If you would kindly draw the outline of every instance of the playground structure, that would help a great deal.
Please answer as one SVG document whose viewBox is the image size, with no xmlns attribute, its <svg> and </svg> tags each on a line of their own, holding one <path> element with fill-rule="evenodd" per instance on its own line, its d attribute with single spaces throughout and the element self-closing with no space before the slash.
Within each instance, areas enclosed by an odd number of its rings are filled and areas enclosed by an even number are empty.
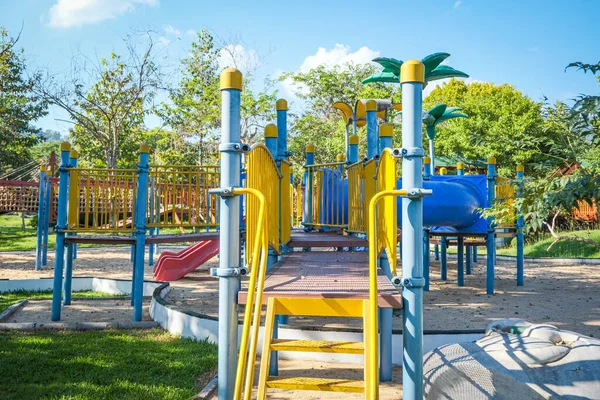
<svg viewBox="0 0 600 400">
<path fill-rule="evenodd" d="M 391 323 L 393 310 L 403 309 L 403 388 L 405 398 L 422 398 L 423 355 L 422 346 L 423 291 L 429 284 L 430 237 L 439 237 L 442 244 L 442 264 L 445 264 L 445 247 L 455 239 L 459 248 L 459 286 L 466 238 L 476 238 L 487 247 L 487 293 L 493 294 L 496 228 L 493 221 L 482 219 L 478 210 L 514 195 L 513 182 L 496 185 L 495 158 L 488 159 L 488 175 L 433 176 L 422 147 L 422 91 L 424 80 L 424 64 L 413 60 L 402 64 L 401 82 L 403 93 L 402 148 L 393 148 L 391 124 L 378 124 L 381 102 L 363 101 L 367 139 L 367 158 L 359 161 L 356 115 L 352 115 L 353 132 L 347 139 L 347 162 L 342 155 L 334 163 L 314 164 L 315 145 L 307 145 L 302 187 L 293 188 L 287 141 L 287 101 L 277 100 L 277 124 L 265 127 L 265 144 L 251 147 L 240 143 L 240 96 L 243 80 L 238 70 L 228 69 L 221 74 L 222 109 L 221 166 L 149 166 L 148 147 L 141 145 L 138 169 L 125 170 L 77 168 L 77 155 L 67 143 L 62 144 L 57 217 L 57 237 L 52 320 L 60 320 L 61 304 L 70 305 L 73 262 L 76 243 L 123 244 L 133 248 L 132 298 L 134 322 L 141 320 L 145 246 L 149 246 L 151 263 L 155 243 L 199 241 L 199 245 L 178 254 L 164 252 L 155 269 L 168 275 L 170 262 L 189 270 L 216 252 L 216 245 L 206 249 L 206 242 L 219 241 L 219 267 L 210 272 L 219 279 L 219 399 L 248 398 L 252 390 L 262 305 L 267 307 L 259 382 L 259 398 L 265 398 L 268 389 L 299 389 L 365 393 L 365 399 L 378 399 L 378 382 L 391 380 Z M 364 355 L 364 382 L 334 379 L 278 378 L 277 351 L 326 352 Z M 277 329 L 290 315 L 359 318 L 363 319 L 364 342 L 310 341 L 278 339 Z M 522 220 L 516 219 L 514 229 L 520 248 L 517 267 L 517 284 L 523 285 Z M 160 235 L 159 230 L 184 227 L 206 230 L 192 234 Z M 238 304 L 245 305 L 242 335 L 238 341 Z M 304 231 L 291 231 L 299 218 L 301 208 Z M 248 287 L 240 291 L 240 278 L 249 274 Z M 310 251 L 329 247 L 344 251 Z M 471 251 L 467 251 L 467 275 L 469 271 Z M 518 167 L 517 179 L 524 177 L 522 167 Z M 398 241 L 401 245 L 401 264 L 398 260 Z"/>
</svg>

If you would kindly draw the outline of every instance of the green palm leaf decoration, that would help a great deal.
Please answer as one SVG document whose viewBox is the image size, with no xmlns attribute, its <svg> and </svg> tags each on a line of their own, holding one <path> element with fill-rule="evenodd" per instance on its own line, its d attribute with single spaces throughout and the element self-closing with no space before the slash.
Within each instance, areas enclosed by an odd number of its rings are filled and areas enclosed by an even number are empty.
<svg viewBox="0 0 600 400">
<path fill-rule="evenodd" d="M 446 65 L 439 65 L 451 55 L 448 53 L 432 53 L 421 60 L 425 68 L 425 81 L 423 87 L 429 82 L 436 80 L 454 77 L 469 77 L 469 75 L 463 72 Z M 393 58 L 379 57 L 372 60 L 382 66 L 383 70 L 370 76 L 362 81 L 363 84 L 373 82 L 400 83 L 400 67 L 404 62 Z"/>
<path fill-rule="evenodd" d="M 438 104 L 429 110 L 423 113 L 423 123 L 426 128 L 426 132 L 429 139 L 429 150 L 431 161 L 431 168 L 432 174 L 435 174 L 434 147 L 434 141 L 436 134 L 436 126 L 451 119 L 458 118 L 467 118 L 467 114 L 456 112 L 462 109 L 458 107 L 449 107 L 445 104 Z"/>
</svg>

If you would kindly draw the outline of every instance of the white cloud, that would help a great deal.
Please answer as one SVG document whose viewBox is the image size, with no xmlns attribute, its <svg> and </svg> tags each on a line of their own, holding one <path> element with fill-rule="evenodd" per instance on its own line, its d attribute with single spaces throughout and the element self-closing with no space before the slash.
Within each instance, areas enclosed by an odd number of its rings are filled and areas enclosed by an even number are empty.
<svg viewBox="0 0 600 400">
<path fill-rule="evenodd" d="M 355 52 L 351 52 L 349 46 L 341 44 L 336 44 L 332 49 L 328 50 L 323 47 L 318 48 L 316 53 L 305 58 L 303 62 L 298 68 L 298 72 L 307 72 L 321 65 L 330 68 L 337 66 L 343 66 L 351 63 L 356 64 L 371 63 L 373 59 L 380 56 L 380 52 L 364 46 L 360 48 Z M 281 86 L 284 92 L 287 97 L 294 97 L 294 93 L 299 91 L 302 92 L 304 88 L 295 84 L 289 78 L 281 82 Z"/>
<path fill-rule="evenodd" d="M 47 17 L 48 24 L 52 27 L 57 28 L 64 28 L 79 27 L 88 24 L 97 23 L 104 20 L 113 19 L 123 14 L 134 11 L 137 5 L 150 6 L 158 6 L 160 0 L 59 0 L 49 9 Z"/>
<path fill-rule="evenodd" d="M 181 31 L 180 30 L 175 28 L 171 25 L 168 24 L 163 26 L 163 31 L 164 29 L 165 34 L 170 35 L 179 36 L 181 35 Z"/>
<path fill-rule="evenodd" d="M 457 0 L 459 1 L 455 1 L 453 8 L 456 9 L 461 6 L 462 2 L 463 1 Z"/>
<path fill-rule="evenodd" d="M 253 49 L 245 49 L 242 45 L 238 44 L 234 45 L 230 44 L 220 50 L 218 58 L 218 62 L 220 69 L 223 69 L 231 67 L 235 67 L 244 73 L 253 72 L 261 63 L 260 55 Z"/>
</svg>

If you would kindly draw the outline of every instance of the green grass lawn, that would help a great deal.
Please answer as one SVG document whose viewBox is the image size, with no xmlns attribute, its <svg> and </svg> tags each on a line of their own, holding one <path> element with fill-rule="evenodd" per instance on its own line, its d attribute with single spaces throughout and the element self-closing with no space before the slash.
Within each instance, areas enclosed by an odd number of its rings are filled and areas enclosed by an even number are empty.
<svg viewBox="0 0 600 400">
<path fill-rule="evenodd" d="M 0 292 L 0 313 L 2 312 L 10 306 L 23 300 L 34 299 L 52 299 L 52 290 L 44 291 L 34 291 L 16 290 L 18 291 Z M 74 299 L 81 298 L 113 297 L 115 296 L 114 294 L 104 293 L 105 292 L 85 291 L 76 291 L 72 293 Z"/>
<path fill-rule="evenodd" d="M 600 249 L 592 245 L 583 243 L 568 241 L 561 241 L 557 243 L 547 252 L 547 248 L 554 240 L 551 236 L 533 243 L 525 243 L 524 250 L 525 257 L 538 258 L 546 257 L 563 258 L 600 258 Z M 600 230 L 589 230 L 583 231 L 567 233 L 570 236 L 576 236 L 588 238 L 600 243 Z M 517 251 L 516 246 L 516 239 L 512 239 L 511 246 L 498 248 L 497 254 L 507 256 L 516 256 Z M 481 246 L 478 249 L 478 254 L 486 254 L 486 248 Z M 447 251 L 452 254 L 456 254 L 456 247 L 452 247 Z"/>
<path fill-rule="evenodd" d="M 12 332 L 0 334 L 0 398 L 5 399 L 154 399 L 191 399 L 212 376 L 217 367 L 217 349 L 215 345 L 176 337 L 159 329 L 153 330 L 69 332 L 44 332 L 26 333 Z"/>
</svg>

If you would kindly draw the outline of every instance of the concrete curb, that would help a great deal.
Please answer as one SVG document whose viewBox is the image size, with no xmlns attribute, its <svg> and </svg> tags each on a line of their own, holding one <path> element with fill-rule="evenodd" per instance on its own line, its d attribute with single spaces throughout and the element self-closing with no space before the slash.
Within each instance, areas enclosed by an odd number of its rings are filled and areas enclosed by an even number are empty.
<svg viewBox="0 0 600 400">
<path fill-rule="evenodd" d="M 154 321 L 144 321 L 140 322 L 92 322 L 70 323 L 55 322 L 51 323 L 0 323 L 0 331 L 61 331 L 65 330 L 72 331 L 90 331 L 112 329 L 147 329 L 159 327 L 158 323 Z"/>
<path fill-rule="evenodd" d="M 600 265 L 600 259 L 596 258 L 533 258 L 525 257 L 524 260 L 528 263 L 555 264 L 565 264 Z M 516 257 L 512 256 L 506 256 L 498 255 L 496 260 L 503 261 L 507 261 L 516 262 Z M 479 254 L 479 257 L 484 261 L 480 261 L 477 263 L 485 263 L 486 254 Z M 455 254 L 447 254 L 447 258 L 452 259 L 456 259 L 459 257 Z M 434 257 L 434 252 L 431 252 L 431 257 Z"/>
<path fill-rule="evenodd" d="M 216 375 L 198 394 L 193 400 L 207 400 L 212 397 L 216 390 L 217 390 L 218 384 L 218 378 Z"/>
<path fill-rule="evenodd" d="M 22 300 L 17 303 L 10 306 L 3 312 L 0 315 L 0 322 L 1 322 L 6 319 L 7 319 L 19 309 L 28 303 L 28 300 Z"/>
</svg>

